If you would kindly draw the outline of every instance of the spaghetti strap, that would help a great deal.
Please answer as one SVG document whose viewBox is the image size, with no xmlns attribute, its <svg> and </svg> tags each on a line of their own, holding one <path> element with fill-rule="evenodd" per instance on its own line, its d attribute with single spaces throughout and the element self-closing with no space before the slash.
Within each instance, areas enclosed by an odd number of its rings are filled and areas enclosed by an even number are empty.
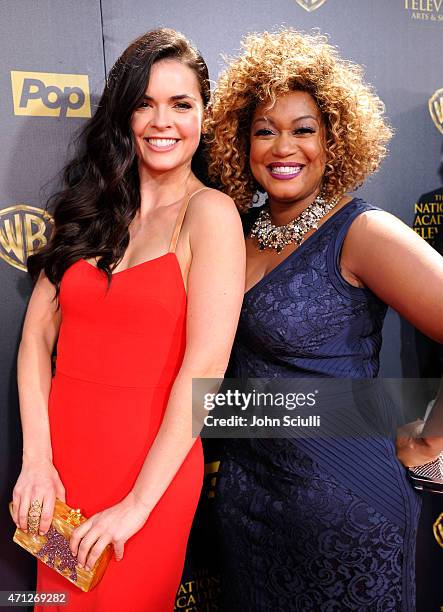
<svg viewBox="0 0 443 612">
<path fill-rule="evenodd" d="M 169 248 L 168 253 L 175 252 L 177 244 L 180 232 L 184 219 L 188 205 L 192 197 L 198 193 L 204 190 L 211 189 L 208 187 L 202 187 L 191 194 L 184 203 L 179 212 L 177 219 L 171 239 Z"/>
</svg>

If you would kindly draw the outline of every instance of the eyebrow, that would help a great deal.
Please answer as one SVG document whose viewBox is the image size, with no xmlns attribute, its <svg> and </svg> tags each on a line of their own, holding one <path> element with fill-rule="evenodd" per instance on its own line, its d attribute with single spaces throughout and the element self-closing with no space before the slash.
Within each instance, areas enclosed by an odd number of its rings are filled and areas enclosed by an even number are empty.
<svg viewBox="0 0 443 612">
<path fill-rule="evenodd" d="M 307 115 L 297 117 L 291 122 L 294 123 L 301 120 L 310 118 L 318 122 L 318 118 L 312 115 Z M 269 117 L 261 116 L 263 117 L 257 117 L 252 123 L 253 126 L 256 122 L 263 121 L 275 124 L 274 123 L 273 120 Z"/>
<path fill-rule="evenodd" d="M 176 94 L 178 95 L 171 96 L 168 100 L 175 101 L 185 99 L 191 99 L 195 101 L 197 101 L 195 97 L 193 95 L 189 94 Z M 150 101 L 154 101 L 154 98 L 145 94 L 143 97 L 144 100 Z"/>
</svg>

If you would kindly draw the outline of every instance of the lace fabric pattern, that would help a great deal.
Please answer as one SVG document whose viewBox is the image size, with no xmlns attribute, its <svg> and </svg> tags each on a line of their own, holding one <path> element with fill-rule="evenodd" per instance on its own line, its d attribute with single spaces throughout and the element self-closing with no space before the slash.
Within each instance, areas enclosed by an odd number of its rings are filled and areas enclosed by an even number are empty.
<svg viewBox="0 0 443 612">
<path fill-rule="evenodd" d="M 306 454 L 285 440 L 229 440 L 218 482 L 215 500 L 217 529 L 223 531 L 223 556 L 226 566 L 222 569 L 225 581 L 223 610 L 246 610 L 251 612 L 280 611 L 370 611 L 378 612 L 411 610 L 415 596 L 413 576 L 409 576 L 408 603 L 405 605 L 402 581 L 404 536 L 401 528 L 363 500 L 349 488 L 344 487 L 331 473 L 326 473 Z"/>
<path fill-rule="evenodd" d="M 347 228 L 359 213 L 375 208 L 355 199 L 334 215 L 296 250 L 246 293 L 233 352 L 234 369 L 249 375 L 263 376 L 260 372 L 256 373 L 256 358 L 262 363 L 269 361 L 273 363 L 272 376 L 295 376 L 303 369 L 309 374 L 355 377 L 371 377 L 378 373 L 378 355 L 381 345 L 381 331 L 387 308 L 383 302 L 369 290 L 348 285 L 341 275 L 338 265 L 338 258 L 342 243 L 338 235 L 343 228 Z M 239 350 L 242 358 L 236 358 Z"/>
<path fill-rule="evenodd" d="M 420 507 L 419 498 L 408 482 L 405 471 L 396 459 L 393 437 L 344 440 L 318 439 L 242 439 L 225 441 L 214 501 L 215 528 L 220 542 L 221 573 L 224 583 L 224 611 L 305 611 L 413 612 L 415 608 L 415 539 Z M 353 287 L 341 275 L 339 264 L 341 249 L 348 229 L 358 214 L 378 208 L 355 198 L 328 220 L 296 250 L 246 293 L 227 376 L 243 378 L 275 378 L 320 377 L 372 378 L 378 375 L 382 327 L 387 307 L 370 289 Z"/>
</svg>

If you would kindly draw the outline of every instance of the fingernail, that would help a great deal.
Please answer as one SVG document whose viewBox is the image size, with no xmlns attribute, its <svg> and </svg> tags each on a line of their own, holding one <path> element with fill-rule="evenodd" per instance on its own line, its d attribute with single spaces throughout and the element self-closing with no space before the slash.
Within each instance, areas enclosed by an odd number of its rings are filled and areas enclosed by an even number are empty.
<svg viewBox="0 0 443 612">
<path fill-rule="evenodd" d="M 83 565 L 80 563 L 79 563 L 76 565 L 80 568 L 83 568 Z"/>
</svg>

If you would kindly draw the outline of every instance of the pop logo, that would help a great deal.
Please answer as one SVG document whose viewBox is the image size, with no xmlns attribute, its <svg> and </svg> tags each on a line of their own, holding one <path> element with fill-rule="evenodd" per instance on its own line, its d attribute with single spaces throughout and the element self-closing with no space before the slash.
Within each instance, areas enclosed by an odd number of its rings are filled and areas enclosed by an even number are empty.
<svg viewBox="0 0 443 612">
<path fill-rule="evenodd" d="M 15 115 L 62 117 L 91 117 L 89 85 L 88 75 L 47 73 L 11 71 L 12 90 Z"/>
</svg>

